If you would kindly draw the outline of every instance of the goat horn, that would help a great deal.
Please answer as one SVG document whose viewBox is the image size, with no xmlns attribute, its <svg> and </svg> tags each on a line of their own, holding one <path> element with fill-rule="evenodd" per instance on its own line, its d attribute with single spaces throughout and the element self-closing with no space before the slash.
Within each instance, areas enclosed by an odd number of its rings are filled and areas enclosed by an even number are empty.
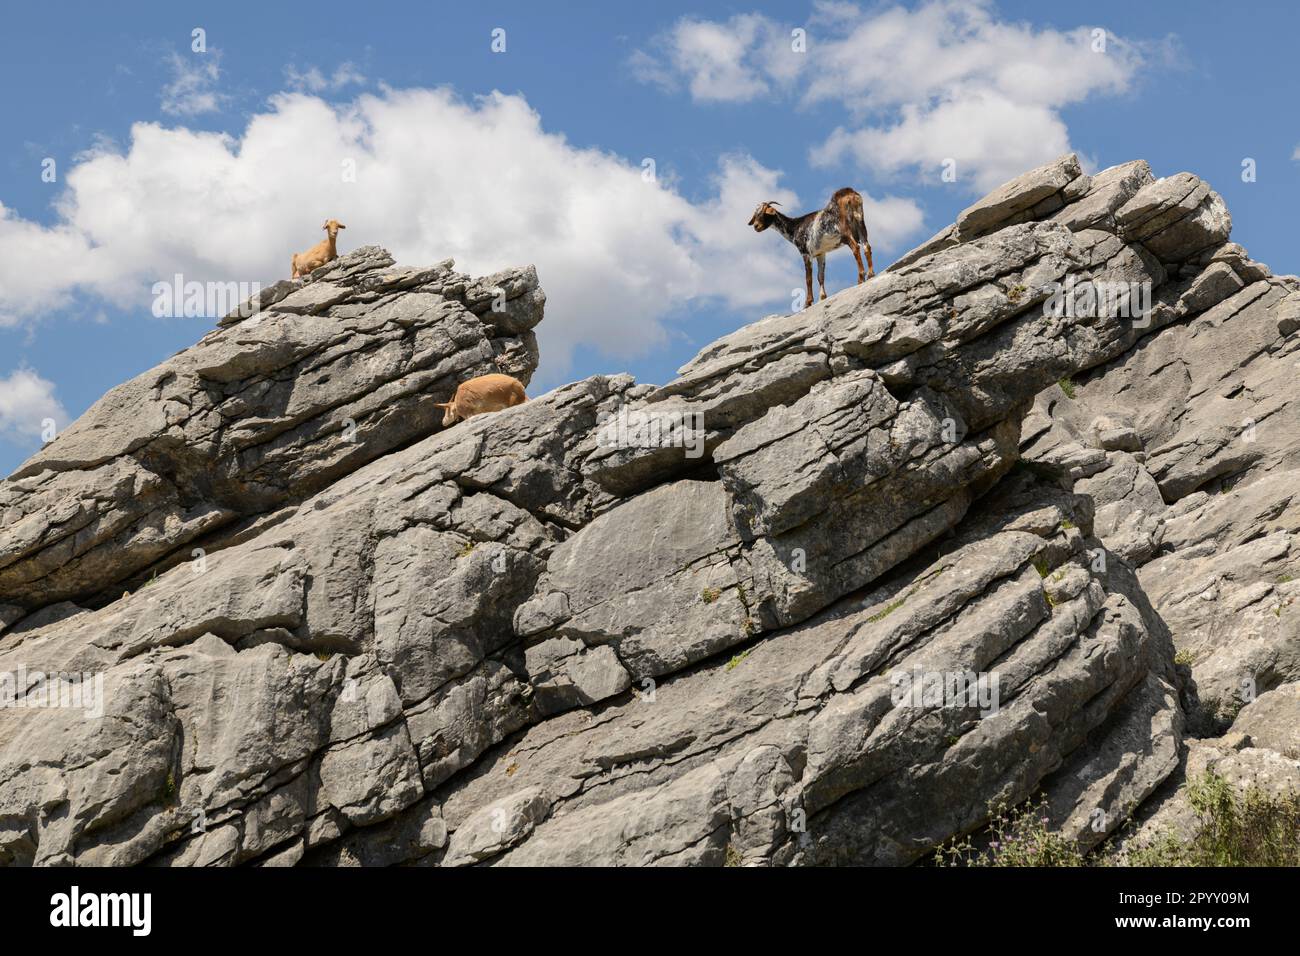
<svg viewBox="0 0 1300 956">
<path fill-rule="evenodd" d="M 770 202 L 770 201 L 765 204 L 772 206 L 780 206 L 781 204 L 777 202 Z"/>
</svg>

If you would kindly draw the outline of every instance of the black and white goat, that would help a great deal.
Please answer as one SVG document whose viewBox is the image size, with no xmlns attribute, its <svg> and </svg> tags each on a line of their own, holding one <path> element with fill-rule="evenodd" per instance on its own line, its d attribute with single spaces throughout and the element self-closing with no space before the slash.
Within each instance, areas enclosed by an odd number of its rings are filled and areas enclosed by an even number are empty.
<svg viewBox="0 0 1300 956">
<path fill-rule="evenodd" d="M 836 191 L 823 209 L 795 218 L 786 216 L 776 209 L 776 203 L 764 202 L 759 204 L 749 223 L 758 233 L 772 226 L 799 250 L 804 262 L 807 294 L 804 308 L 813 304 L 812 266 L 811 261 L 815 256 L 818 264 L 818 281 L 823 301 L 826 297 L 824 284 L 825 254 L 847 244 L 857 260 L 859 284 L 875 275 L 861 196 L 856 190 L 846 187 Z M 862 251 L 865 251 L 867 269 L 864 274 Z"/>
</svg>

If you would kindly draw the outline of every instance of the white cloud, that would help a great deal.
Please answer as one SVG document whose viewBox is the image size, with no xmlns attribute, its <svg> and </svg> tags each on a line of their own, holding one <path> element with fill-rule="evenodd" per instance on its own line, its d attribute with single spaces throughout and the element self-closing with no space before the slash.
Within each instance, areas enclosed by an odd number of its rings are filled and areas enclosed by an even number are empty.
<svg viewBox="0 0 1300 956">
<path fill-rule="evenodd" d="M 172 80 L 162 89 L 160 107 L 163 113 L 176 116 L 190 117 L 220 110 L 227 97 L 216 89 L 220 76 L 220 52 L 214 48 L 207 52 L 182 55 L 172 51 L 168 54 L 168 65 L 172 72 Z"/>
<path fill-rule="evenodd" d="M 965 179 L 982 192 L 1071 149 L 1067 127 L 1056 112 L 1046 107 L 1019 104 L 991 91 L 971 91 L 958 94 L 927 109 L 904 105 L 896 122 L 889 126 L 865 127 L 851 131 L 840 126 L 809 154 L 815 166 L 831 166 L 849 159 L 863 166 L 894 172 L 911 166 L 938 172 L 946 160 L 953 160 L 958 181 Z"/>
<path fill-rule="evenodd" d="M 40 437 L 46 420 L 52 420 L 56 428 L 62 428 L 69 420 L 65 410 L 54 394 L 55 385 L 27 367 L 20 367 L 5 377 L 0 377 L 0 438 L 26 445 Z"/>
<path fill-rule="evenodd" d="M 693 99 L 699 101 L 746 102 L 770 91 L 769 80 L 780 77 L 780 54 L 786 43 L 777 24 L 760 14 L 741 14 L 720 23 L 685 17 L 653 44 L 654 54 L 638 50 L 632 57 L 632 67 L 639 79 L 676 91 L 684 80 Z"/>
<path fill-rule="evenodd" d="M 336 92 L 349 86 L 366 84 L 366 78 L 351 61 L 340 64 L 328 77 L 317 67 L 313 66 L 303 71 L 292 65 L 285 66 L 284 71 L 287 85 L 292 90 L 315 93 L 326 92 Z"/>
<path fill-rule="evenodd" d="M 683 19 L 636 59 L 634 73 L 669 89 L 684 82 L 697 100 L 751 100 L 767 95 L 789 93 L 807 107 L 832 101 L 847 109 L 851 120 L 811 150 L 814 163 L 829 164 L 847 161 L 889 175 L 911 170 L 933 177 L 944 159 L 956 159 L 959 179 L 982 191 L 1071 148 L 1061 109 L 1094 96 L 1124 94 L 1146 60 L 1163 51 L 1159 44 L 1130 41 L 1105 32 L 1104 50 L 1098 51 L 1094 26 L 1063 30 L 1000 20 L 990 0 L 934 0 L 912 9 L 894 6 L 866 13 L 850 3 L 816 3 L 808 21 L 808 53 L 790 51 L 790 26 L 757 14 L 740 14 L 723 23 Z M 729 38 L 702 44 L 698 38 L 717 36 Z"/>
<path fill-rule="evenodd" d="M 924 225 L 924 216 L 921 208 L 914 200 L 892 196 L 880 200 L 864 193 L 864 218 L 867 225 L 873 250 L 905 250 L 908 244 L 917 238 Z"/>
<path fill-rule="evenodd" d="M 623 359 L 642 354 L 667 340 L 666 318 L 715 298 L 732 307 L 785 309 L 803 273 L 793 249 L 769 233 L 758 235 L 744 225 L 758 200 L 773 199 L 795 208 L 798 197 L 780 186 L 780 174 L 743 155 L 723 157 L 705 200 L 693 202 L 628 161 L 602 150 L 577 148 L 545 128 L 522 96 L 496 94 L 465 103 L 448 90 L 384 90 L 338 106 L 304 94 L 283 94 L 250 120 L 242 137 L 138 123 L 124 152 L 104 145 L 71 168 L 53 226 L 27 222 L 0 206 L 0 324 L 30 320 L 81 293 L 148 314 L 150 285 L 179 271 L 186 279 L 267 282 L 288 276 L 290 255 L 315 243 L 324 217 L 344 221 L 343 251 L 365 244 L 385 245 L 401 263 L 419 265 L 453 256 L 463 271 L 481 274 L 512 265 L 535 263 L 548 296 L 547 319 L 539 328 L 545 377 L 551 382 L 566 372 L 573 348 L 582 344 Z M 868 200 L 873 243 L 886 247 L 915 237 L 921 213 L 909 200 Z M 342 176 L 344 162 L 355 162 L 356 182 Z"/>
</svg>

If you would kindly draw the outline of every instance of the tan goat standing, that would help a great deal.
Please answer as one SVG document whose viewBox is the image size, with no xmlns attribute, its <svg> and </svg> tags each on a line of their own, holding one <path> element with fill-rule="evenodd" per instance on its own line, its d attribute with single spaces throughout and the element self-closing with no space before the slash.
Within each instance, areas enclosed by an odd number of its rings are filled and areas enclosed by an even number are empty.
<svg viewBox="0 0 1300 956">
<path fill-rule="evenodd" d="M 485 413 L 493 412 L 525 403 L 527 399 L 523 385 L 513 377 L 498 372 L 469 379 L 459 385 L 451 401 L 434 405 L 444 410 L 443 426 L 449 426 L 458 421 Z"/>
<path fill-rule="evenodd" d="M 292 278 L 303 276 L 337 258 L 336 242 L 338 230 L 347 228 L 333 218 L 325 222 L 323 227 L 327 234 L 327 238 L 305 252 L 293 255 L 291 260 Z"/>
</svg>

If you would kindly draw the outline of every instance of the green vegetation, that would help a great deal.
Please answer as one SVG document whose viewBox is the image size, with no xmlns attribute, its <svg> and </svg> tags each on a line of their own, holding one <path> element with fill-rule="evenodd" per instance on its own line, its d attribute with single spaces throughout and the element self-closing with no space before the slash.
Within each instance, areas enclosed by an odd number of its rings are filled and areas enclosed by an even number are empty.
<svg viewBox="0 0 1300 956">
<path fill-rule="evenodd" d="M 953 840 L 936 850 L 934 860 L 937 865 L 992 867 L 1076 867 L 1085 865 L 1084 857 L 1075 841 L 1048 830 L 1044 798 L 1036 805 L 1029 801 L 1014 810 L 1002 803 L 990 805 L 987 846 L 979 850 L 969 838 Z"/>
<path fill-rule="evenodd" d="M 1195 652 L 1188 649 L 1180 649 L 1175 653 L 1174 662 L 1177 665 L 1182 665 L 1191 666 L 1195 661 L 1197 656 Z"/>
<path fill-rule="evenodd" d="M 906 601 L 906 596 L 890 603 L 881 611 L 868 617 L 868 621 L 874 623 L 882 620 L 904 605 Z"/>
<path fill-rule="evenodd" d="M 734 656 L 727 664 L 725 668 L 728 671 L 732 670 L 738 666 L 748 657 L 752 650 L 753 649 L 748 649 L 743 652 Z"/>
<path fill-rule="evenodd" d="M 1066 377 L 1059 380 L 1058 385 L 1063 393 L 1071 400 L 1075 399 L 1077 392 L 1077 387 L 1070 378 Z"/>
<path fill-rule="evenodd" d="M 1064 580 L 1068 571 L 1068 567 L 1062 566 L 1053 571 L 1048 564 L 1046 559 L 1041 556 L 1033 560 L 1034 568 L 1045 583 L 1043 593 L 1049 608 L 1054 608 L 1061 603 L 1060 598 L 1045 585 L 1052 584 L 1058 584 Z"/>
<path fill-rule="evenodd" d="M 724 863 L 724 867 L 737 867 L 741 866 L 742 860 L 741 853 L 730 843 L 725 847 Z"/>
<path fill-rule="evenodd" d="M 1008 301 L 1014 304 L 1019 302 L 1024 295 L 1028 290 L 1026 286 L 1022 284 L 1017 284 L 1009 289 L 1006 293 Z"/>
<path fill-rule="evenodd" d="M 721 592 L 718 588 L 708 587 L 701 592 L 701 597 L 704 603 L 709 604 L 714 603 L 720 597 Z"/>
<path fill-rule="evenodd" d="M 942 566 L 933 572 L 928 572 L 921 575 L 919 580 L 902 596 L 886 605 L 882 610 L 868 617 L 868 622 L 875 623 L 881 621 L 900 608 L 911 598 L 917 594 L 926 584 L 935 580 L 947 570 L 947 566 Z"/>
<path fill-rule="evenodd" d="M 1077 527 L 1075 524 L 1070 518 L 1064 518 L 1060 524 L 1061 530 L 1071 530 Z"/>
<path fill-rule="evenodd" d="M 1085 855 L 1074 840 L 1048 830 L 1044 797 L 1011 810 L 1005 804 L 989 805 L 990 821 L 978 848 L 970 837 L 954 839 L 936 850 L 933 858 L 936 865 L 1005 867 L 1014 866 L 1072 867 L 1085 866 L 1300 867 L 1300 794 L 1273 795 L 1255 787 L 1241 793 L 1222 777 L 1209 771 L 1186 785 L 1186 797 L 1197 818 L 1194 835 L 1186 840 L 1166 831 L 1140 844 L 1131 843 L 1121 852 L 1107 844 Z"/>
<path fill-rule="evenodd" d="M 1217 774 L 1207 771 L 1202 777 L 1187 784 L 1187 798 L 1198 820 L 1196 834 L 1186 842 L 1167 832 L 1147 845 L 1128 850 L 1126 864 L 1138 866 L 1260 867 L 1265 866 L 1292 867 L 1300 865 L 1300 794 L 1273 795 L 1254 787 L 1243 794 Z"/>
<path fill-rule="evenodd" d="M 472 553 L 477 543 L 472 540 L 467 540 L 463 546 L 456 552 L 456 558 L 459 558 L 467 556 Z"/>
</svg>

